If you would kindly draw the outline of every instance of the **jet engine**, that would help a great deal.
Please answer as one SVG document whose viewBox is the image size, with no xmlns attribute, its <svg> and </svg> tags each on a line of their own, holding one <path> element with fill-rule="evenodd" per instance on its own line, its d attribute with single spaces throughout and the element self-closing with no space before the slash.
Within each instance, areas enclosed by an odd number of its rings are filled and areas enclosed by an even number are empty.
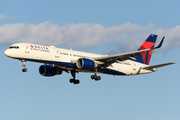
<svg viewBox="0 0 180 120">
<path fill-rule="evenodd" d="M 80 69 L 92 69 L 97 67 L 97 65 L 93 60 L 85 58 L 79 58 L 76 63 L 76 66 Z"/>
<path fill-rule="evenodd" d="M 41 65 L 39 68 L 39 73 L 43 76 L 49 77 L 52 76 L 60 74 L 62 74 L 62 70 L 59 70 L 56 66 L 50 65 Z"/>
</svg>

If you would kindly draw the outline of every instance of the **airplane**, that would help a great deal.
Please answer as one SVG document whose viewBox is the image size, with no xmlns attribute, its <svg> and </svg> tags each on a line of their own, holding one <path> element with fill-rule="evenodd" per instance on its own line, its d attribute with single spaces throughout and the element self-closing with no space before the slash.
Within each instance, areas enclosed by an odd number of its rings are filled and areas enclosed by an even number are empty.
<svg viewBox="0 0 180 120">
<path fill-rule="evenodd" d="M 76 73 L 83 72 L 94 73 L 94 75 L 91 75 L 91 79 L 95 80 L 96 81 L 101 80 L 101 76 L 97 76 L 97 73 L 107 74 L 117 76 L 115 75 L 119 76 L 123 75 L 124 76 L 137 75 L 155 72 L 157 68 L 173 64 L 176 62 L 172 62 L 168 63 L 149 66 L 150 61 L 153 51 L 154 50 L 160 48 L 162 45 L 165 37 L 164 36 L 158 46 L 155 47 L 155 43 L 158 36 L 154 34 L 150 34 L 150 35 L 140 47 L 137 51 L 119 54 L 113 55 L 102 55 L 83 52 L 77 51 L 71 49 L 67 49 L 57 48 L 54 46 L 48 46 L 26 43 L 17 43 L 10 46 L 4 53 L 6 56 L 14 59 L 18 59 L 22 64 L 22 68 L 23 66 L 22 72 L 27 72 L 27 69 L 25 64 L 27 60 L 28 61 L 42 63 L 44 64 L 39 67 L 39 73 L 43 76 L 49 77 L 57 75 L 61 75 L 63 71 L 68 73 L 70 72 L 73 78 L 69 80 L 71 82 L 69 83 L 79 84 L 80 82 L 76 77 Z"/>
</svg>

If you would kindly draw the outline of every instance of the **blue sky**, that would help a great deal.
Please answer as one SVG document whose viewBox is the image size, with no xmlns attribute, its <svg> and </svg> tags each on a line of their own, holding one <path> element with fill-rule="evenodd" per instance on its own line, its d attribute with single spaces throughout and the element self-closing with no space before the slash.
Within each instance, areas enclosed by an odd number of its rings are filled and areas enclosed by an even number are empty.
<svg viewBox="0 0 180 120">
<path fill-rule="evenodd" d="M 111 119 L 136 120 L 159 120 L 180 119 L 179 110 L 180 112 L 179 77 L 179 63 L 180 59 L 179 55 L 180 49 L 180 27 L 179 6 L 180 2 L 176 0 L 172 1 L 168 0 L 166 1 L 154 0 L 148 1 L 138 0 L 134 1 L 130 0 L 110 0 L 93 0 L 89 1 L 85 0 L 78 0 L 74 1 L 70 0 L 62 1 L 53 0 L 49 1 L 37 0 L 26 1 L 20 0 L 2 0 L 0 6 L 0 49 L 1 67 L 0 72 L 1 76 L 0 83 L 0 120 L 48 120 L 50 119 L 57 120 L 61 119 L 66 120 L 93 120 L 97 120 L 102 119 L 107 120 Z M 154 52 L 150 64 L 152 65 L 169 62 L 177 62 L 177 64 L 158 69 L 157 72 L 144 75 L 124 77 L 120 76 L 112 76 L 100 74 L 103 80 L 97 82 L 90 80 L 91 73 L 81 73 L 77 74 L 77 78 L 82 82 L 78 85 L 69 84 L 70 74 L 64 73 L 62 75 L 53 77 L 43 77 L 38 73 L 38 69 L 41 64 L 29 62 L 26 63 L 28 69 L 28 73 L 22 73 L 21 62 L 8 58 L 3 53 L 11 44 L 19 42 L 27 42 L 48 45 L 54 45 L 58 47 L 75 49 L 94 53 L 107 54 L 114 54 L 137 50 L 142 43 L 151 33 L 159 35 L 157 42 L 159 42 L 164 35 L 166 37 L 162 48 Z"/>
</svg>

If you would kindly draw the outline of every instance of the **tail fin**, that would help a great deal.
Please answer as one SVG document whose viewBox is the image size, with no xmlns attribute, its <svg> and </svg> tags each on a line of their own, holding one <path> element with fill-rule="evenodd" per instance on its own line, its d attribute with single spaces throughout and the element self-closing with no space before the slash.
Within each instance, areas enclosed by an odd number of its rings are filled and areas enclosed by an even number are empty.
<svg viewBox="0 0 180 120">
<path fill-rule="evenodd" d="M 151 34 L 141 46 L 138 50 L 142 50 L 151 48 L 155 46 L 156 38 L 157 40 L 157 35 Z M 150 61 L 153 51 L 153 50 L 150 51 L 141 53 L 140 56 L 136 57 L 136 61 L 141 63 L 149 65 Z"/>
</svg>

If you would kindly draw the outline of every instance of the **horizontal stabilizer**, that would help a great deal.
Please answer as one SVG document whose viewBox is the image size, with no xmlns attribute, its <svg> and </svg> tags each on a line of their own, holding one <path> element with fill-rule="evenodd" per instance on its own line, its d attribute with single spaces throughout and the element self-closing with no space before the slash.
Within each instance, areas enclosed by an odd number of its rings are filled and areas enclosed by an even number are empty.
<svg viewBox="0 0 180 120">
<path fill-rule="evenodd" d="M 163 64 L 155 65 L 142 68 L 143 69 L 149 70 L 155 68 L 163 67 L 168 65 L 175 64 L 175 62 L 170 62 L 172 63 L 167 63 Z"/>
</svg>

